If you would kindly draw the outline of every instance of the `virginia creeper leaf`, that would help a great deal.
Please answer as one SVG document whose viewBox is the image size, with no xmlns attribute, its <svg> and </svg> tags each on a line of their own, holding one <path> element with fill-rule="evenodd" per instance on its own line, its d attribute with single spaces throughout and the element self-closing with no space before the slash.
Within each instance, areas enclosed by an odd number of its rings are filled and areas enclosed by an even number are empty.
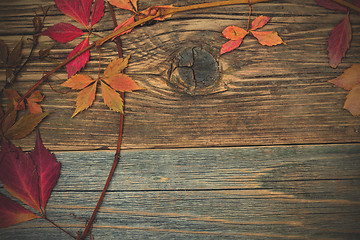
<svg viewBox="0 0 360 240">
<path fill-rule="evenodd" d="M 264 31 L 260 32 L 256 31 L 251 31 L 252 35 L 255 37 L 256 37 L 260 44 L 268 46 L 271 46 L 281 44 L 285 44 L 275 31 Z"/>
<path fill-rule="evenodd" d="M 117 30 L 129 25 L 135 22 L 135 18 L 134 17 L 135 16 L 131 17 L 118 25 L 114 30 L 114 31 L 118 31 Z M 132 28 L 128 30 L 127 30 L 120 34 L 121 35 L 126 34 L 131 32 L 133 28 Z"/>
<path fill-rule="evenodd" d="M 54 40 L 61 43 L 65 43 L 70 41 L 85 34 L 82 30 L 69 23 L 59 23 L 52 26 L 46 30 L 39 34 L 48 36 Z"/>
<path fill-rule="evenodd" d="M 227 42 L 224 44 L 223 45 L 220 51 L 220 55 L 225 54 L 223 53 L 229 52 L 235 49 L 240 46 L 243 40 L 244 39 L 241 39 L 237 40 L 231 40 Z"/>
<path fill-rule="evenodd" d="M 85 27 L 89 26 L 88 25 L 90 14 L 91 7 L 92 3 L 92 0 L 54 0 L 57 6 L 61 12 L 70 17 L 81 24 Z"/>
<path fill-rule="evenodd" d="M 0 59 L 2 62 L 6 64 L 7 62 L 8 55 L 9 53 L 7 44 L 2 40 L 0 38 Z"/>
<path fill-rule="evenodd" d="M 76 74 L 70 78 L 62 84 L 61 85 L 65 87 L 69 87 L 70 88 L 79 90 L 83 89 L 87 86 L 95 81 L 90 76 L 82 74 Z"/>
<path fill-rule="evenodd" d="M 59 177 L 60 173 L 60 162 L 58 162 L 53 154 L 49 150 L 45 148 L 40 137 L 39 131 L 37 131 L 37 138 L 36 142 L 35 147 L 29 154 L 31 158 L 34 162 L 38 174 L 39 180 L 40 205 L 44 213 L 46 204 L 55 185 Z"/>
<path fill-rule="evenodd" d="M 350 90 L 355 86 L 359 84 L 360 84 L 360 64 L 353 64 L 350 69 L 345 70 L 343 74 L 342 74 L 336 78 L 328 81 L 331 83 L 332 83 L 337 86 L 343 88 L 347 90 Z"/>
<path fill-rule="evenodd" d="M 31 220 L 36 218 L 40 218 L 40 216 L 36 215 L 19 204 L 6 196 L 0 193 L 0 228 L 5 228 L 13 225 Z"/>
<path fill-rule="evenodd" d="M 128 66 L 128 62 L 130 57 L 130 55 L 125 58 L 126 59 L 122 58 L 117 58 L 112 60 L 108 65 L 105 71 L 104 72 L 104 78 L 108 78 L 116 74 L 120 73 Z"/>
<path fill-rule="evenodd" d="M 68 73 L 68 76 L 69 78 L 77 72 L 81 70 L 86 64 L 89 60 L 90 54 L 89 50 L 87 50 L 76 58 L 66 65 L 66 69 Z M 79 45 L 75 47 L 71 53 L 69 54 L 67 58 L 69 58 L 88 46 L 89 46 L 89 37 L 86 37 Z"/>
<path fill-rule="evenodd" d="M 137 0 L 109 0 L 109 3 L 119 8 L 128 10 L 133 11 L 137 11 Z"/>
<path fill-rule="evenodd" d="M 103 17 L 104 13 L 104 1 L 102 0 L 95 0 L 95 3 L 94 1 L 91 17 L 91 28 L 94 25 Z"/>
<path fill-rule="evenodd" d="M 347 109 L 352 115 L 356 116 L 360 116 L 360 84 L 359 84 L 352 88 L 352 89 L 348 95 L 344 105 L 344 109 Z"/>
<path fill-rule="evenodd" d="M 33 92 L 29 98 L 27 98 L 28 107 L 30 111 L 30 113 L 34 114 L 41 113 L 42 113 L 42 111 L 41 107 L 38 103 L 42 101 L 44 97 L 39 90 L 37 90 Z"/>
<path fill-rule="evenodd" d="M 225 28 L 222 33 L 225 38 L 232 40 L 242 40 L 248 33 L 247 31 L 241 28 L 234 26 L 229 26 Z"/>
<path fill-rule="evenodd" d="M 337 3 L 330 0 L 316 0 L 317 4 L 328 9 L 333 10 L 339 10 L 345 12 L 347 12 L 347 8 Z"/>
<path fill-rule="evenodd" d="M 76 116 L 78 113 L 90 107 L 92 104 L 95 98 L 97 82 L 96 82 L 91 85 L 87 87 L 80 91 L 77 97 L 76 106 L 75 112 L 73 113 L 72 117 Z"/>
<path fill-rule="evenodd" d="M 142 89 L 143 88 L 138 85 L 137 85 L 135 81 L 127 75 L 125 74 L 119 73 L 117 74 L 112 76 L 108 78 L 103 78 L 104 81 L 108 84 L 114 89 L 118 91 L 125 92 L 129 92 Z"/>
<path fill-rule="evenodd" d="M 110 109 L 114 111 L 123 113 L 123 101 L 119 93 L 118 93 L 114 90 L 101 81 L 102 95 L 103 98 L 105 103 Z"/>
<path fill-rule="evenodd" d="M 5 134 L 4 134 L 6 138 L 10 140 L 22 138 L 26 136 L 31 133 L 38 124 L 48 115 L 49 115 L 49 112 L 42 112 L 44 113 L 30 114 L 32 113 L 28 114 L 22 116 L 18 121 L 7 130 Z"/>
<path fill-rule="evenodd" d="M 13 196 L 17 198 L 29 206 L 41 212 L 40 206 L 40 202 L 38 182 L 38 176 L 36 170 L 35 164 L 28 154 L 24 153 L 21 149 L 16 147 L 12 144 L 5 141 L 2 141 L 1 157 L 2 161 L 0 163 L 0 180 L 3 184 L 5 189 Z"/>
<path fill-rule="evenodd" d="M 269 17 L 261 15 L 261 16 L 256 17 L 252 22 L 251 26 L 252 26 L 250 30 L 252 31 L 263 27 L 263 26 L 267 24 L 270 19 Z"/>
<path fill-rule="evenodd" d="M 18 102 L 21 98 L 21 97 L 17 92 L 16 90 L 12 89 L 4 89 L 4 91 L 3 92 L 5 97 L 12 101 L 13 105 L 17 107 L 14 108 L 17 110 L 23 110 L 25 109 L 25 105 L 23 100 L 19 105 Z"/>
<path fill-rule="evenodd" d="M 331 67 L 336 68 L 340 63 L 346 52 L 349 47 L 350 42 L 351 38 L 351 26 L 349 20 L 349 15 L 347 14 L 343 20 L 333 29 L 328 40 L 328 46 L 327 50 L 328 50 L 329 63 Z"/>
</svg>

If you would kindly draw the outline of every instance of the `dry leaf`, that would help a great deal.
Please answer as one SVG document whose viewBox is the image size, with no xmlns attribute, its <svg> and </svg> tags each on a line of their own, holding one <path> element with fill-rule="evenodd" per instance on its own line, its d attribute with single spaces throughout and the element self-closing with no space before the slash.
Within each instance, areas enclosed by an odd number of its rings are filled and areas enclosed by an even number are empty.
<svg viewBox="0 0 360 240">
<path fill-rule="evenodd" d="M 91 85 L 87 87 L 80 91 L 77 97 L 76 104 L 76 109 L 72 116 L 73 117 L 77 115 L 80 112 L 88 108 L 92 105 L 94 100 L 95 100 L 95 96 L 96 92 L 97 82 L 96 82 Z"/>
<path fill-rule="evenodd" d="M 70 78 L 65 82 L 61 84 L 62 86 L 67 87 L 78 90 L 84 89 L 87 86 L 94 82 L 96 80 L 94 80 L 90 77 L 88 75 L 80 74 L 76 74 Z"/>
<path fill-rule="evenodd" d="M 342 74 L 338 77 L 328 81 L 331 83 L 332 83 L 337 86 L 343 88 L 347 90 L 350 90 L 355 86 L 359 84 L 360 84 L 360 64 L 353 64 L 350 69 L 345 70 L 343 74 Z"/>
<path fill-rule="evenodd" d="M 352 88 L 352 89 L 346 98 L 347 98 L 344 105 L 344 109 L 347 109 L 352 115 L 356 116 L 360 116 L 360 84 L 359 84 Z"/>
<path fill-rule="evenodd" d="M 123 115 L 123 101 L 119 93 L 118 93 L 114 90 L 101 81 L 102 95 L 103 98 L 105 103 L 111 110 L 122 113 Z"/>
</svg>

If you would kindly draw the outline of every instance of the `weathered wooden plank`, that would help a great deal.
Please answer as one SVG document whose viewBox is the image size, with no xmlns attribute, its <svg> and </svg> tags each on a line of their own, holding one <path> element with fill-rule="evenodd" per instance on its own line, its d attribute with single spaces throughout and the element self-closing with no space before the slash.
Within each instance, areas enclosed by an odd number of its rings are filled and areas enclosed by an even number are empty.
<svg viewBox="0 0 360 240">
<path fill-rule="evenodd" d="M 123 143 L 123 148 L 161 148 L 258 145 L 360 142 L 360 123 L 358 118 L 352 116 L 342 108 L 347 92 L 328 83 L 328 80 L 337 76 L 352 64 L 359 61 L 360 44 L 359 37 L 359 15 L 351 13 L 353 38 L 345 59 L 338 69 L 328 67 L 326 46 L 329 33 L 345 15 L 341 12 L 331 11 L 318 6 L 314 1 L 295 1 L 287 0 L 253 5 L 253 15 L 267 15 L 273 17 L 264 30 L 276 30 L 287 44 L 273 47 L 260 46 L 256 40 L 250 36 L 246 38 L 240 49 L 221 57 L 219 61 L 222 69 L 222 81 L 225 85 L 227 91 L 205 96 L 190 96 L 179 93 L 166 83 L 171 62 L 178 52 L 187 47 L 196 46 L 204 48 L 216 56 L 226 39 L 221 37 L 221 31 L 228 25 L 245 26 L 247 22 L 248 6 L 236 6 L 215 8 L 176 15 L 172 18 L 154 25 L 136 29 L 130 34 L 122 37 L 125 55 L 131 54 L 131 61 L 127 71 L 145 90 L 134 93 L 127 94 L 126 106 L 126 118 Z M 110 112 L 103 103 L 99 92 L 93 108 L 70 120 L 77 93 L 64 94 L 54 93 L 47 84 L 40 88 L 46 96 L 43 108 L 53 112 L 41 125 L 44 142 L 53 150 L 63 150 L 113 149 L 116 145 L 119 114 Z M 1 3 L 0 34 L 3 39 L 13 45 L 21 36 L 25 38 L 32 33 L 31 20 L 33 16 L 33 1 L 7 2 Z M 55 64 L 42 61 L 33 61 L 14 86 L 23 94 L 41 76 L 43 71 L 49 71 Z M 53 57 L 58 60 L 64 59 L 81 39 L 65 44 L 57 44 L 43 36 L 39 47 L 53 46 Z M 49 13 L 46 23 L 47 27 L 62 21 L 76 23 L 53 8 Z M 94 27 L 103 35 L 113 30 L 108 10 L 100 24 Z M 102 51 L 103 68 L 109 60 L 117 55 L 114 44 L 107 44 Z M 196 2 L 182 1 L 140 1 L 141 8 L 153 5 L 173 4 L 180 6 Z M 97 54 L 95 50 L 84 73 L 97 77 Z M 51 79 L 51 85 L 57 89 L 66 77 L 63 71 Z M 33 136 L 15 143 L 29 149 L 33 144 Z M 117 11 L 119 21 L 127 16 L 124 11 Z M 41 5 L 51 5 L 52 1 L 41 1 Z"/>
<path fill-rule="evenodd" d="M 360 219 L 360 144 L 328 145 L 223 148 L 123 151 L 121 160 L 95 224 L 93 231 L 95 239 L 118 239 L 120 235 L 122 239 L 236 239 L 242 238 L 251 239 L 359 239 L 358 223 Z M 57 159 L 62 162 L 62 173 L 47 206 L 47 216 L 73 233 L 82 228 L 84 220 L 74 219 L 73 214 L 81 218 L 88 218 L 100 192 L 113 158 L 113 152 L 108 151 L 98 152 L 56 152 Z M 67 236 L 40 219 L 1 230 L 1 239 L 46 239 L 50 238 L 67 239 Z"/>
</svg>

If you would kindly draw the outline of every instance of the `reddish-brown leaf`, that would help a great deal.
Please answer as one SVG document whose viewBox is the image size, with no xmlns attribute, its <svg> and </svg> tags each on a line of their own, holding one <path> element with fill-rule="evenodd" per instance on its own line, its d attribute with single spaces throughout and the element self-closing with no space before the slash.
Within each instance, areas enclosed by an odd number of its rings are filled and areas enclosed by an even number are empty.
<svg viewBox="0 0 360 240">
<path fill-rule="evenodd" d="M 103 16 L 104 14 L 104 1 L 102 0 L 96 0 L 93 5 L 93 7 L 91 17 L 91 27 L 97 23 Z"/>
<path fill-rule="evenodd" d="M 348 95 L 344 105 L 344 109 L 346 109 L 351 112 L 352 115 L 356 116 L 360 116 L 360 84 L 359 84 L 355 86 L 354 86 Z"/>
<path fill-rule="evenodd" d="M 57 6 L 61 12 L 77 21 L 85 27 L 88 27 L 89 20 L 92 2 L 92 0 L 54 0 Z"/>
<path fill-rule="evenodd" d="M 10 140 L 19 139 L 24 137 L 31 133 L 38 124 L 48 115 L 49 115 L 49 112 L 42 112 L 44 113 L 30 114 L 32 113 L 28 114 L 22 116 L 19 120 L 15 122 L 15 124 L 10 127 L 4 134 L 6 138 Z"/>
<path fill-rule="evenodd" d="M 38 183 L 38 176 L 36 171 L 36 167 L 33 161 L 28 154 L 24 153 L 21 149 L 16 147 L 12 144 L 2 140 L 1 158 L 0 167 L 0 180 L 3 184 L 5 189 L 13 196 L 19 199 L 26 204 L 37 210 L 41 212 L 40 205 L 40 199 Z"/>
<path fill-rule="evenodd" d="M 136 12 L 137 10 L 137 0 L 109 0 L 109 3 L 119 8 L 128 10 Z"/>
<path fill-rule="evenodd" d="M 114 111 L 123 113 L 123 101 L 119 93 L 118 93 L 114 90 L 101 81 L 102 95 L 103 98 L 105 103 L 110 109 Z"/>
<path fill-rule="evenodd" d="M 21 97 L 17 92 L 16 90 L 12 89 L 4 89 L 3 94 L 4 92 L 4 96 L 10 100 L 15 107 L 16 110 L 23 110 L 25 109 L 25 105 L 23 100 L 19 105 L 18 102 L 21 98 Z"/>
<path fill-rule="evenodd" d="M 262 15 L 257 17 L 253 20 L 255 21 L 252 21 L 251 28 L 250 30 L 252 31 L 263 27 L 263 26 L 267 24 L 270 19 L 270 17 L 264 16 Z"/>
<path fill-rule="evenodd" d="M 77 97 L 76 106 L 75 112 L 73 113 L 72 117 L 74 117 L 80 112 L 88 108 L 92 105 L 94 100 L 95 100 L 95 96 L 96 92 L 97 82 L 96 82 L 91 85 L 87 87 L 80 91 Z"/>
<path fill-rule="evenodd" d="M 241 39 L 237 40 L 231 40 L 227 42 L 224 44 L 223 45 L 220 51 L 220 55 L 225 54 L 223 53 L 229 52 L 239 47 L 241 44 L 243 40 L 244 39 Z"/>
<path fill-rule="evenodd" d="M 17 110 L 14 108 L 11 107 L 13 106 L 13 103 L 9 103 L 7 109 L 8 109 L 12 108 L 8 115 L 5 118 L 2 123 L 2 131 L 3 133 L 7 132 L 8 129 L 15 123 L 17 115 Z"/>
<path fill-rule="evenodd" d="M 44 97 L 39 90 L 37 90 L 33 92 L 29 98 L 27 98 L 28 107 L 30 111 L 30 113 L 34 114 L 41 113 L 42 113 L 42 111 L 41 107 L 38 103 L 42 101 Z"/>
<path fill-rule="evenodd" d="M 90 76 L 82 74 L 76 74 L 63 83 L 62 86 L 67 87 L 78 90 L 84 89 L 87 86 L 94 82 L 96 80 L 93 80 Z"/>
<path fill-rule="evenodd" d="M 16 67 L 17 66 L 21 63 L 22 56 L 23 42 L 21 38 L 12 51 L 10 53 L 8 57 L 7 62 L 8 66 Z"/>
<path fill-rule="evenodd" d="M 317 4 L 328 9 L 333 10 L 339 10 L 345 12 L 347 12 L 347 8 L 343 7 L 342 5 L 338 4 L 337 3 L 330 0 L 316 0 Z"/>
<path fill-rule="evenodd" d="M 328 46 L 327 50 L 328 50 L 329 63 L 331 67 L 336 68 L 340 63 L 345 55 L 346 52 L 349 47 L 349 46 L 351 39 L 351 27 L 348 14 L 347 14 L 343 20 L 333 29 L 328 40 Z"/>
<path fill-rule="evenodd" d="M 263 45 L 267 46 L 271 46 L 281 44 L 285 44 L 280 37 L 279 37 L 277 32 L 273 31 L 264 31 L 260 32 L 256 31 L 251 31 L 252 35 L 257 38 L 258 42 Z"/>
<path fill-rule="evenodd" d="M 125 92 L 129 92 L 137 90 L 143 89 L 143 88 L 136 84 L 136 82 L 131 78 L 128 75 L 119 73 L 117 74 L 112 76 L 108 78 L 103 78 L 104 81 L 108 84 L 114 89 L 118 91 Z"/>
<path fill-rule="evenodd" d="M 112 60 L 108 65 L 105 71 L 104 72 L 103 78 L 108 78 L 116 74 L 120 73 L 128 66 L 128 62 L 130 57 L 130 55 L 125 58 L 126 59 L 122 58 L 117 58 Z"/>
<path fill-rule="evenodd" d="M 40 205 L 44 213 L 45 212 L 45 208 L 48 200 L 53 189 L 59 177 L 60 173 L 60 162 L 57 161 L 54 155 L 47 149 L 46 149 L 41 140 L 40 135 L 38 130 L 37 132 L 37 138 L 36 142 L 35 147 L 29 154 L 32 160 L 34 161 L 39 178 Z"/>
<path fill-rule="evenodd" d="M 241 28 L 234 26 L 229 26 L 225 28 L 222 33 L 225 38 L 232 40 L 242 40 L 248 33 L 247 31 Z"/>
<path fill-rule="evenodd" d="M 40 216 L 36 215 L 19 204 L 6 196 L 0 193 L 0 228 L 5 228 L 13 225 L 31 220 L 36 218 L 40 218 Z"/>
<path fill-rule="evenodd" d="M 135 22 L 135 20 L 134 16 L 132 17 L 131 17 L 118 25 L 114 30 L 115 31 L 116 31 L 126 26 L 128 26 Z M 131 32 L 133 28 L 130 28 L 130 29 L 123 32 L 124 33 L 118 34 L 121 35 L 126 34 Z"/>
<path fill-rule="evenodd" d="M 87 50 L 76 58 L 66 65 L 66 69 L 68 73 L 68 76 L 69 78 L 77 72 L 81 70 L 86 64 L 89 60 L 90 54 L 89 50 Z M 69 58 L 71 57 L 83 49 L 89 46 L 89 37 L 86 37 L 79 45 L 75 47 L 71 53 L 69 54 L 67 58 Z"/>
<path fill-rule="evenodd" d="M 347 90 L 350 90 L 355 86 L 359 84 L 360 84 L 360 64 L 353 64 L 350 69 L 345 70 L 343 74 L 342 74 L 336 78 L 328 81 L 331 83 L 332 83 L 337 86 L 343 88 Z"/>
<path fill-rule="evenodd" d="M 65 43 L 70 41 L 85 34 L 82 30 L 69 23 L 58 23 L 49 28 L 41 33 L 39 34 L 48 36 L 54 40 L 61 43 Z"/>
</svg>

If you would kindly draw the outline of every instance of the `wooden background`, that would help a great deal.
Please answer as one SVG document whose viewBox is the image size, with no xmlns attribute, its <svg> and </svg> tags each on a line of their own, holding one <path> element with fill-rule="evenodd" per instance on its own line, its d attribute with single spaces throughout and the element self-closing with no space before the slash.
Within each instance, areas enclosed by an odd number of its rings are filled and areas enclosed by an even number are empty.
<svg viewBox="0 0 360 240">
<path fill-rule="evenodd" d="M 346 239 L 359 239 L 360 203 L 360 119 L 342 108 L 348 92 L 327 82 L 360 60 L 360 18 L 358 13 L 351 12 L 352 40 L 346 57 L 337 69 L 328 67 L 327 39 L 331 31 L 344 17 L 345 13 L 324 9 L 312 1 L 283 0 L 253 5 L 253 16 L 266 15 L 272 19 L 262 30 L 276 30 L 287 44 L 271 47 L 261 46 L 254 37 L 248 36 L 239 49 L 220 57 L 221 79 L 225 91 L 204 96 L 190 96 L 176 91 L 167 83 L 170 66 L 177 53 L 187 47 L 200 47 L 217 56 L 226 39 L 220 35 L 225 26 L 234 25 L 246 28 L 248 7 L 240 5 L 207 9 L 178 14 L 163 22 L 137 29 L 122 38 L 125 57 L 131 53 L 130 65 L 125 71 L 146 90 L 126 94 L 126 112 L 121 161 L 92 231 L 95 239 Z M 77 93 L 62 94 L 52 91 L 48 84 L 39 87 L 46 97 L 42 105 L 45 110 L 53 112 L 39 126 L 45 146 L 55 153 L 62 166 L 61 175 L 47 206 L 48 217 L 74 234 L 83 228 L 95 205 L 111 165 L 116 145 L 120 114 L 107 110 L 99 91 L 93 107 L 71 119 Z M 28 55 L 31 44 L 26 39 L 32 35 L 32 19 L 39 6 L 53 5 L 53 1 L 3 0 L 0 4 L 0 38 L 12 47 L 23 37 L 25 44 L 24 55 Z M 39 219 L 0 230 L 0 239 L 70 239 L 67 235 L 54 228 L 44 220 Z M 25 93 L 43 74 L 56 66 L 53 62 L 35 59 L 29 63 L 13 86 L 21 93 Z M 61 45 L 46 37 L 41 37 L 39 47 L 45 49 L 52 46 L 51 56 L 54 61 L 62 61 L 82 38 Z M 176 6 L 207 2 L 212 0 L 178 1 L 162 0 L 139 1 L 139 10 L 150 6 L 172 4 Z M 59 22 L 68 22 L 81 26 L 52 6 L 44 24 L 49 27 Z M 110 13 L 107 7 L 104 17 L 95 27 L 97 34 L 106 35 L 113 29 Z M 102 50 L 102 68 L 117 55 L 115 43 L 107 43 Z M 92 50 L 90 61 L 83 72 L 97 77 L 98 53 Z M 52 77 L 50 83 L 54 89 L 65 90 L 59 86 L 68 76 L 62 69 Z M 27 151 L 34 146 L 34 133 L 28 137 L 13 142 Z M 123 21 L 129 16 L 126 11 L 116 10 L 118 21 Z"/>
</svg>

